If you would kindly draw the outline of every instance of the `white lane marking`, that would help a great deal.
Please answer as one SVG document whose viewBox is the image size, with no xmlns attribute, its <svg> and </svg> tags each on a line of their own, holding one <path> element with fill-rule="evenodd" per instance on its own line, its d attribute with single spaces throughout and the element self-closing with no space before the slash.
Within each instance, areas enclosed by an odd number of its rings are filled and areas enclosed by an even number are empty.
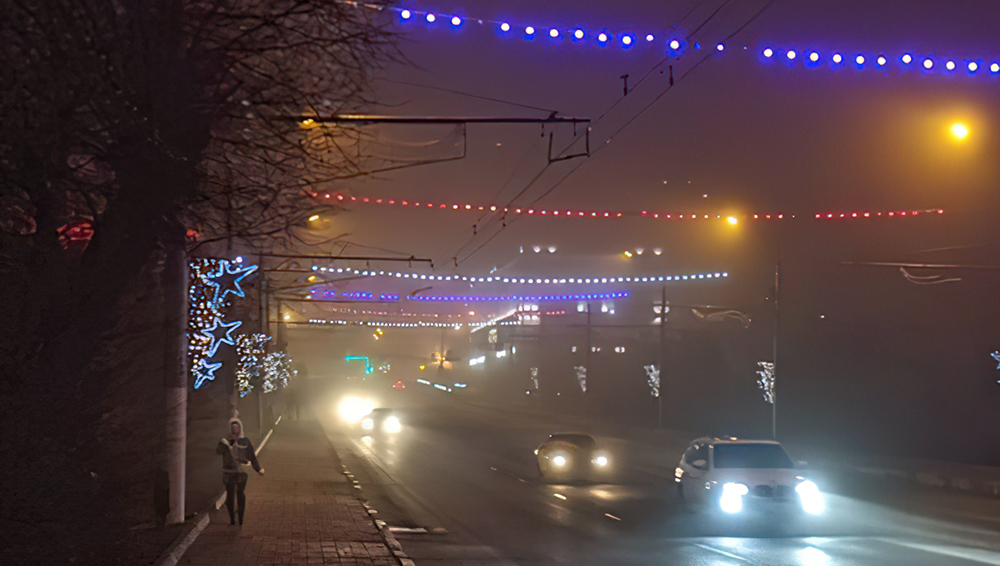
<svg viewBox="0 0 1000 566">
<path fill-rule="evenodd" d="M 406 527 L 398 527 L 390 526 L 388 528 L 390 532 L 396 533 L 419 534 L 427 534 L 428 532 L 427 528 L 421 527 L 412 528 Z"/>
<path fill-rule="evenodd" d="M 555 497 L 565 501 L 567 498 L 566 496 L 560 493 L 555 493 L 554 496 Z"/>
<path fill-rule="evenodd" d="M 609 513 L 604 513 L 605 516 L 617 521 L 621 521 L 621 519 Z"/>
<path fill-rule="evenodd" d="M 698 543 L 694 543 L 694 546 L 728 557 L 734 559 L 750 564 L 754 564 L 751 561 L 741 556 L 724 551 L 704 544 Z"/>
<path fill-rule="evenodd" d="M 941 555 L 954 557 L 981 563 L 1000 566 L 1000 553 L 990 550 L 980 548 L 956 546 L 927 544 L 884 538 L 878 538 L 879 541 L 893 545 Z"/>
</svg>

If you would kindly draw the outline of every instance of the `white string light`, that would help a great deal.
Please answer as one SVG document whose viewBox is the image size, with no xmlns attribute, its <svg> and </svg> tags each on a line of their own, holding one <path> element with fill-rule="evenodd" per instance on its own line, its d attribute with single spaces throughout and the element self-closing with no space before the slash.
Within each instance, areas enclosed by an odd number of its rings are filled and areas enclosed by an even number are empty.
<svg viewBox="0 0 1000 566">
<path fill-rule="evenodd" d="M 475 284 L 488 283 L 526 285 L 587 285 L 629 283 L 657 283 L 724 278 L 728 277 L 728 272 L 710 272 L 681 275 L 638 276 L 596 277 L 504 277 L 493 275 L 486 276 L 440 275 L 422 273 L 346 268 L 320 267 L 313 264 L 312 271 L 342 275 L 368 277 L 386 277 L 427 281 L 458 281 Z"/>
</svg>

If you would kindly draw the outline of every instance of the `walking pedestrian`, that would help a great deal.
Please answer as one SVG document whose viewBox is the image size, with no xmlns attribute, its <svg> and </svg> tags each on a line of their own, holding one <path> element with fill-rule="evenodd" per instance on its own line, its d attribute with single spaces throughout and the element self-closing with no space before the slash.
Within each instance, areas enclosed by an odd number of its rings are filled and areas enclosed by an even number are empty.
<svg viewBox="0 0 1000 566">
<path fill-rule="evenodd" d="M 239 525 L 243 524 L 246 499 L 245 490 L 248 480 L 248 470 L 252 467 L 259 475 L 263 476 L 265 472 L 258 463 L 252 443 L 243 433 L 243 423 L 239 418 L 234 416 L 229 422 L 229 434 L 218 442 L 216 453 L 223 456 L 223 480 L 226 490 L 226 504 L 232 525 L 236 525 L 236 515 L 234 507 L 238 507 L 238 513 Z"/>
</svg>

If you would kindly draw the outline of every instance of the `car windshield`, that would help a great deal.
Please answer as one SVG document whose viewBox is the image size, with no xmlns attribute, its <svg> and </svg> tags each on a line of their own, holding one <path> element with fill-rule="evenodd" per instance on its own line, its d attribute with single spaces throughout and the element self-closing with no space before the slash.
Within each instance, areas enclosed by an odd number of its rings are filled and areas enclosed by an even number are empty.
<svg viewBox="0 0 1000 566">
<path fill-rule="evenodd" d="M 565 442 L 570 443 L 582 448 L 593 448 L 596 444 L 595 440 L 590 436 L 582 434 L 554 434 L 550 436 L 550 440 L 553 441 Z"/>
<path fill-rule="evenodd" d="M 777 444 L 762 443 L 758 444 L 747 443 L 749 444 L 717 444 L 714 448 L 714 462 L 715 468 L 766 468 L 771 469 L 792 468 L 793 464 L 790 458 L 783 448 Z"/>
</svg>

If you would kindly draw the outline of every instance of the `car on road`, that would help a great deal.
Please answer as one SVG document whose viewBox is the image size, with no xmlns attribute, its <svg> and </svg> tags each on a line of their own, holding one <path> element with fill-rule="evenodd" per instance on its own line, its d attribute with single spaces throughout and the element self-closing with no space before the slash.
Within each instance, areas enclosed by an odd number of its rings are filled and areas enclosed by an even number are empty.
<svg viewBox="0 0 1000 566">
<path fill-rule="evenodd" d="M 599 478 L 610 469 L 610 461 L 608 455 L 598 447 L 596 440 L 588 434 L 580 433 L 554 433 L 534 451 L 537 458 L 537 467 L 539 475 L 543 478 L 574 480 L 586 480 Z"/>
<path fill-rule="evenodd" d="M 695 506 L 718 510 L 730 515 L 772 511 L 787 512 L 803 512 L 816 516 L 824 511 L 824 498 L 817 485 L 802 475 L 779 442 L 768 440 L 751 440 L 732 438 L 705 438 L 693 440 L 683 454 L 675 472 L 675 480 L 679 493 L 684 501 Z"/>
<path fill-rule="evenodd" d="M 399 416 L 395 410 L 390 408 L 375 408 L 361 419 L 360 424 L 361 430 L 367 434 L 374 434 L 383 433 L 394 434 L 402 431 L 402 424 Z"/>
</svg>

